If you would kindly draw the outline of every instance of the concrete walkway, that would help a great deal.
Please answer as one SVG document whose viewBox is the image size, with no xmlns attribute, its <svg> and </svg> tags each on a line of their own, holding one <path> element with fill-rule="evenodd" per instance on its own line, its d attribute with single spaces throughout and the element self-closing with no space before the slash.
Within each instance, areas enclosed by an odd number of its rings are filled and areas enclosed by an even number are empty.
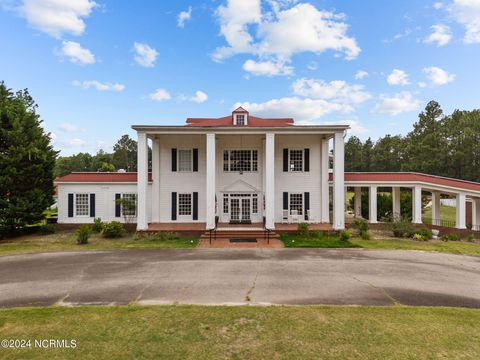
<svg viewBox="0 0 480 360">
<path fill-rule="evenodd" d="M 411 251 L 295 249 L 198 249 L 194 250 L 145 250 L 45 253 L 0 257 L 0 307 L 25 306 L 100 304 L 127 304 L 133 302 L 141 304 L 167 304 L 178 303 L 201 304 L 317 304 L 380 305 L 391 306 L 395 304 L 445 306 L 480 307 L 480 257 Z"/>
</svg>

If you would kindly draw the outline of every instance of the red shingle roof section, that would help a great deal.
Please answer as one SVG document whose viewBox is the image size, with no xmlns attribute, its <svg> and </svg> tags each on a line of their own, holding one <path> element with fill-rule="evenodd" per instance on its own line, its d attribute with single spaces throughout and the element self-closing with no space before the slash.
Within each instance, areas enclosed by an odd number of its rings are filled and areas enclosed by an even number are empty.
<svg viewBox="0 0 480 360">
<path fill-rule="evenodd" d="M 364 173 L 360 172 L 346 172 L 344 177 L 345 181 L 352 182 L 358 181 L 359 182 L 406 182 L 429 183 L 437 185 L 446 186 L 469 190 L 480 191 L 480 183 L 444 177 L 426 174 L 410 172 L 399 172 L 395 173 L 381 172 Z M 332 180 L 332 174 L 330 174 L 330 180 Z"/>
<path fill-rule="evenodd" d="M 219 118 L 187 118 L 186 122 L 188 126 L 211 127 L 231 126 L 232 127 L 274 127 L 293 126 L 295 121 L 291 118 L 261 118 L 249 115 L 247 121 L 248 125 L 237 126 L 233 125 L 233 119 L 232 115 Z"/>
<path fill-rule="evenodd" d="M 108 172 L 73 172 L 62 177 L 55 179 L 55 182 L 92 182 L 105 183 L 128 182 L 137 182 L 137 172 L 114 172 L 116 173 Z M 152 181 L 152 177 L 149 173 L 149 181 Z"/>
</svg>

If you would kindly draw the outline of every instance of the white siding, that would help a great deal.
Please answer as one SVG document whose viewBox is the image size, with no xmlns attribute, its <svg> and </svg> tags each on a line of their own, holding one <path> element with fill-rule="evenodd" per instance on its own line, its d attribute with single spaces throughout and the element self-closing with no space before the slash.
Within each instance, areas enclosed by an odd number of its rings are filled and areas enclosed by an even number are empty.
<svg viewBox="0 0 480 360">
<path fill-rule="evenodd" d="M 116 221 L 125 222 L 123 217 L 115 218 L 115 194 L 120 193 L 137 193 L 137 183 L 103 183 L 91 184 L 87 183 L 83 184 L 67 183 L 63 184 L 58 184 L 58 223 L 72 223 L 76 224 L 87 223 L 93 223 L 93 218 L 89 217 L 75 217 L 68 217 L 68 194 L 82 193 L 95 194 L 95 217 L 100 218 L 105 222 Z M 148 221 L 151 221 L 151 184 L 148 187 L 148 211 L 147 215 Z"/>
</svg>

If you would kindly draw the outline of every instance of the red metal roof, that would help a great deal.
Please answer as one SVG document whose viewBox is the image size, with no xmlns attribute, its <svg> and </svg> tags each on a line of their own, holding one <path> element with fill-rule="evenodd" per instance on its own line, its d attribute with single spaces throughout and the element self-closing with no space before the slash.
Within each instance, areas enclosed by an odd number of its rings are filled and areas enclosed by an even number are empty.
<svg viewBox="0 0 480 360">
<path fill-rule="evenodd" d="M 293 118 L 261 118 L 249 115 L 247 121 L 248 125 L 238 126 L 233 125 L 233 119 L 232 115 L 219 118 L 187 118 L 186 122 L 188 126 L 213 127 L 225 126 L 240 127 L 264 127 L 293 126 L 294 122 Z"/>
<path fill-rule="evenodd" d="M 396 182 L 394 181 L 403 182 L 419 182 L 452 187 L 469 190 L 480 191 L 480 183 L 456 179 L 432 175 L 412 172 L 371 172 L 367 173 L 363 172 L 345 172 L 345 181 L 350 182 Z M 332 180 L 332 174 L 330 174 L 330 180 Z"/>
<path fill-rule="evenodd" d="M 96 182 L 103 183 L 126 182 L 137 182 L 137 172 L 73 172 L 62 177 L 55 179 L 55 182 Z M 149 181 L 152 181 L 152 177 L 149 173 Z"/>
</svg>

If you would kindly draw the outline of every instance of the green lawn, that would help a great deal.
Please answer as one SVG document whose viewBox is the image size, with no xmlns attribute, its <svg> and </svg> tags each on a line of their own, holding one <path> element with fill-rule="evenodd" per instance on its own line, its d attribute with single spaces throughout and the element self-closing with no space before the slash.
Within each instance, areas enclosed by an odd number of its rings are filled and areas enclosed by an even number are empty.
<svg viewBox="0 0 480 360">
<path fill-rule="evenodd" d="M 394 239 L 396 238 L 363 240 L 359 238 L 353 238 L 348 241 L 342 241 L 335 235 L 322 235 L 318 236 L 314 233 L 310 236 L 303 236 L 296 234 L 282 234 L 280 237 L 286 248 L 354 248 L 377 249 L 389 249 L 416 250 L 444 252 L 457 254 L 476 255 L 480 255 L 480 243 L 476 242 L 454 241 L 445 242 L 440 240 L 421 241 L 417 241 L 409 239 Z"/>
<path fill-rule="evenodd" d="M 472 309 L 409 307 L 355 307 L 313 306 L 231 307 L 209 306 L 129 306 L 123 307 L 35 308 L 0 310 L 0 339 L 59 339 L 76 340 L 76 349 L 0 349 L 0 357 L 7 359 L 209 359 L 437 359 L 480 359 L 480 311 Z"/>
<path fill-rule="evenodd" d="M 447 206 L 441 205 L 440 210 L 440 214 L 441 220 L 448 221 L 454 223 L 455 223 L 456 219 L 456 208 L 451 206 Z M 430 222 L 432 217 L 432 207 L 427 207 L 429 208 L 425 208 L 422 217 Z"/>
<path fill-rule="evenodd" d="M 54 251 L 77 250 L 92 250 L 146 248 L 150 249 L 165 248 L 189 248 L 196 247 L 198 243 L 198 239 L 190 238 L 181 238 L 169 240 L 154 240 L 147 237 L 143 238 L 139 238 L 132 234 L 127 234 L 120 238 L 114 239 L 107 239 L 103 238 L 99 235 L 92 235 L 89 240 L 89 244 L 81 245 L 76 245 L 76 238 L 74 232 L 70 231 L 63 231 L 49 235 L 28 235 L 8 240 L 0 240 L 0 256 L 23 253 L 42 252 Z"/>
</svg>

